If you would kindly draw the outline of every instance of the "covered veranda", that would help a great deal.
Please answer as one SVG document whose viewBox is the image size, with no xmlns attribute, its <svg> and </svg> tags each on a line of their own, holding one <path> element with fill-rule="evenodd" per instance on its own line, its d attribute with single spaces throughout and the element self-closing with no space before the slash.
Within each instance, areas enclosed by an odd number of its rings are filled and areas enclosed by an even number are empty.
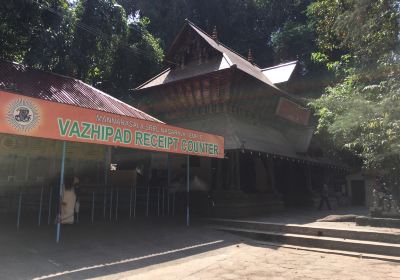
<svg viewBox="0 0 400 280">
<path fill-rule="evenodd" d="M 166 125 L 162 122 L 80 81 L 70 78 L 27 68 L 17 64 L 1 61 L 0 80 L 0 101 L 2 105 L 0 113 L 0 216 L 4 224 L 14 225 L 17 231 L 33 227 L 56 226 L 55 238 L 58 243 L 61 239 L 60 204 L 66 172 L 71 169 L 79 180 L 79 194 L 80 208 L 75 218 L 75 223 L 113 222 L 123 220 L 129 221 L 141 217 L 158 217 L 180 215 L 182 222 L 189 226 L 189 195 L 191 179 L 190 172 L 190 157 L 203 156 L 217 158 L 223 158 L 224 142 L 222 137 Z M 180 178 L 173 184 L 174 178 Z"/>
</svg>

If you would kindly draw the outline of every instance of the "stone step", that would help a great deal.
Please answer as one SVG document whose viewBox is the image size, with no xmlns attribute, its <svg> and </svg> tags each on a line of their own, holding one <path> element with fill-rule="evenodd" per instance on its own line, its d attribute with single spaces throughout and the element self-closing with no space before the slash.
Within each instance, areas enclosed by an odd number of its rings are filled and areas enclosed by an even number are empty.
<svg viewBox="0 0 400 280">
<path fill-rule="evenodd" d="M 299 246 L 280 243 L 263 241 L 253 240 L 251 241 L 255 244 L 267 247 L 274 247 L 290 249 L 306 251 L 321 253 L 328 254 L 333 254 L 345 256 L 356 257 L 362 259 L 370 259 L 386 261 L 400 263 L 400 257 L 384 255 L 376 254 L 372 254 L 353 252 L 350 251 L 336 250 L 319 248 Z"/>
<path fill-rule="evenodd" d="M 400 244 L 367 241 L 361 240 L 348 239 L 318 236 L 311 236 L 300 234 L 291 234 L 287 233 L 263 231 L 248 229 L 226 227 L 216 226 L 215 229 L 235 234 L 257 240 L 300 246 L 314 248 L 321 248 L 325 249 L 347 251 L 361 253 L 382 255 L 400 257 Z"/>
<path fill-rule="evenodd" d="M 348 229 L 330 228 L 305 225 L 289 224 L 265 222 L 231 219 L 209 219 L 208 221 L 212 224 L 220 226 L 252 230 L 272 232 L 294 234 L 321 237 L 327 237 L 358 240 L 387 243 L 400 244 L 400 233 L 379 232 L 360 228 L 361 229 Z"/>
<path fill-rule="evenodd" d="M 358 216 L 360 217 L 356 217 L 356 224 L 360 226 L 366 226 L 381 227 L 400 228 L 400 218 L 384 218 L 372 217 Z"/>
<path fill-rule="evenodd" d="M 248 216 L 253 216 L 261 213 L 265 213 L 279 212 L 284 210 L 284 206 L 283 202 L 279 201 L 265 201 L 261 203 L 248 202 L 236 203 L 229 202 L 223 203 L 216 203 L 216 205 L 210 209 L 210 216 L 214 217 L 235 218 L 240 218 Z"/>
</svg>

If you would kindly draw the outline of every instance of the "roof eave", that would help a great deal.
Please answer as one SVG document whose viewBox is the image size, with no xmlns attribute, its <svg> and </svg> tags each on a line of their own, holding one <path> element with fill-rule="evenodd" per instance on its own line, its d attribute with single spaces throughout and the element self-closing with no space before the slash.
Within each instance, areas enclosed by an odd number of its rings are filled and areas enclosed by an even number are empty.
<svg viewBox="0 0 400 280">
<path fill-rule="evenodd" d="M 209 75 L 226 71 L 229 71 L 237 68 L 237 66 L 236 64 L 232 64 L 231 67 L 218 70 L 211 72 L 206 73 L 196 76 L 189 77 L 181 79 L 168 82 L 161 84 L 155 85 L 150 87 L 142 88 L 138 87 L 134 89 L 133 90 L 133 94 L 145 91 L 146 90 L 152 89 L 169 85 L 173 84 L 178 83 L 192 79 L 202 77 Z"/>
<path fill-rule="evenodd" d="M 133 89 L 134 91 L 137 90 L 141 89 L 142 88 L 146 85 L 148 84 L 162 75 L 171 70 L 171 68 L 168 68 L 166 69 L 150 79 Z"/>
</svg>

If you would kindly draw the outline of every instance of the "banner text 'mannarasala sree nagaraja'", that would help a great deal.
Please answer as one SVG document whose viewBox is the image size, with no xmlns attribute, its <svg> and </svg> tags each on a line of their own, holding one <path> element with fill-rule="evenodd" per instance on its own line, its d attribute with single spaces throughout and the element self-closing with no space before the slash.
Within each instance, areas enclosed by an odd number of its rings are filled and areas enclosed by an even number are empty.
<svg viewBox="0 0 400 280">
<path fill-rule="evenodd" d="M 86 122 L 82 122 L 68 119 L 57 118 L 60 136 L 70 138 L 91 140 L 94 141 L 99 141 L 117 145 L 136 147 L 141 147 L 176 152 L 213 155 L 219 155 L 219 148 L 217 144 L 198 141 L 165 135 L 141 131 L 130 128 L 123 128 Z"/>
</svg>

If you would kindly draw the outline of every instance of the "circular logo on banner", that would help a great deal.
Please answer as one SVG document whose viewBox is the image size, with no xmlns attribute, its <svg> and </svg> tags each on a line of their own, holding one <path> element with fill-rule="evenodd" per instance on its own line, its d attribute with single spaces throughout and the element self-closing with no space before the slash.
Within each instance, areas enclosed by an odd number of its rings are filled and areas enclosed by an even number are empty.
<svg viewBox="0 0 400 280">
<path fill-rule="evenodd" d="M 9 104 L 8 113 L 7 115 L 8 123 L 16 129 L 22 132 L 28 132 L 37 126 L 39 122 L 39 117 L 38 110 L 37 106 L 27 100 L 19 99 Z"/>
</svg>

